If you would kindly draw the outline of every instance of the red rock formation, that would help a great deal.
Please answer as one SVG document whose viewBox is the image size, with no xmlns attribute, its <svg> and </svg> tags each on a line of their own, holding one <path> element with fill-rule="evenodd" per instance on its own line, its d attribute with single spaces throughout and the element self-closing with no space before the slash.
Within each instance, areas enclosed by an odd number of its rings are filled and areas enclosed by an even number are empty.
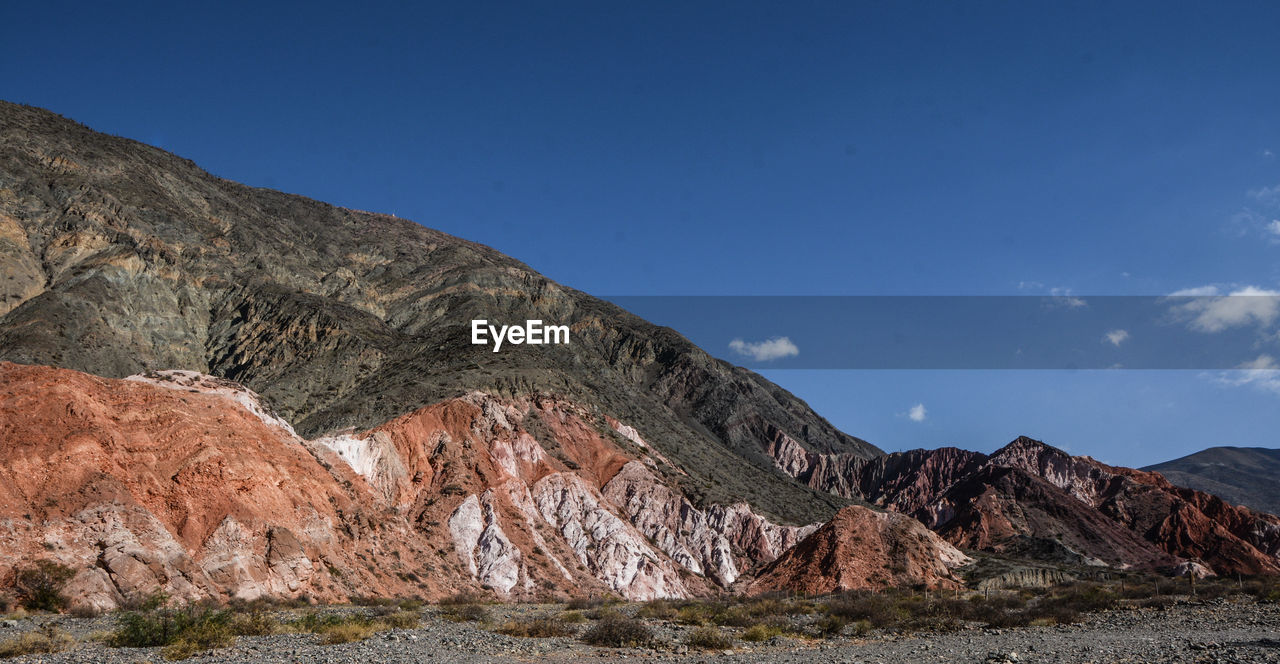
<svg viewBox="0 0 1280 664">
<path fill-rule="evenodd" d="M 956 588 L 962 583 L 952 573 L 953 569 L 971 562 L 964 554 L 913 519 L 891 512 L 878 512 L 859 506 L 851 506 L 843 509 L 832 519 L 762 570 L 749 586 L 749 592 L 756 593 L 782 590 L 810 594 L 820 594 L 853 589 L 896 587 L 922 585 L 932 588 Z"/>
<path fill-rule="evenodd" d="M 867 460 L 847 456 L 809 453 L 785 436 L 779 436 L 768 448 L 780 469 L 818 489 L 864 500 L 917 518 L 956 545 L 968 548 L 1016 552 L 1030 540 L 1053 544 L 1055 549 L 1085 562 L 1137 568 L 1170 570 L 1189 560 L 1199 560 L 1217 573 L 1280 574 L 1280 519 L 1232 505 L 1203 492 L 1175 487 L 1155 473 L 1109 466 L 1087 457 L 1074 457 L 1030 438 L 1019 438 L 991 456 L 949 448 L 910 451 Z"/>
<path fill-rule="evenodd" d="M 1176 487 L 1156 473 L 1106 465 L 1088 457 L 1074 457 L 1042 443 L 1023 437 L 993 454 L 988 463 L 1017 468 L 1038 476 L 1141 536 L 1162 550 L 1181 559 L 1198 560 L 1217 573 L 1280 574 L 1280 518 L 1229 504 L 1217 497 L 1195 490 Z"/>
<path fill-rule="evenodd" d="M 69 589 L 75 604 L 106 608 L 158 590 L 183 599 L 307 594 L 328 601 L 366 594 L 434 597 L 484 587 L 507 599 L 614 592 L 636 599 L 707 594 L 759 561 L 771 560 L 808 530 L 772 524 L 741 504 L 700 511 L 652 470 L 668 462 L 650 454 L 638 431 L 573 404 L 553 399 L 503 402 L 479 392 L 420 409 L 368 431 L 305 441 L 247 390 L 231 382 L 187 372 L 164 372 L 115 381 L 68 370 L 0 363 L 0 580 L 35 559 L 51 558 L 77 571 Z"/>
</svg>

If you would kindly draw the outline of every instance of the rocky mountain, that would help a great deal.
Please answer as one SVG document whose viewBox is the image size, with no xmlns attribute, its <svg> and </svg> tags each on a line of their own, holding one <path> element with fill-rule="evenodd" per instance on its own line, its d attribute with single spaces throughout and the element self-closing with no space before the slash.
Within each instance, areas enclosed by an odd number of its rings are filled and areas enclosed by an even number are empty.
<svg viewBox="0 0 1280 664">
<path fill-rule="evenodd" d="M 1146 467 L 1141 470 L 1159 473 L 1175 485 L 1195 489 L 1216 495 L 1233 503 L 1271 514 L 1280 514 L 1280 487 L 1276 486 L 1280 474 L 1280 450 L 1254 447 L 1212 447 L 1181 458 Z"/>
<path fill-rule="evenodd" d="M 395 217 L 354 211 L 213 177 L 189 161 L 144 144 L 101 134 L 42 109 L 0 102 L 0 259 L 6 267 L 0 286 L 0 360 L 56 366 L 117 378 L 152 370 L 185 369 L 236 381 L 258 393 L 308 437 L 372 428 L 415 409 L 480 390 L 508 400 L 552 396 L 598 409 L 635 427 L 682 470 L 667 477 L 702 506 L 745 499 L 786 522 L 801 524 L 827 518 L 847 502 L 785 480 L 763 450 L 768 439 L 782 432 L 812 451 L 870 458 L 880 450 L 833 427 L 799 400 L 756 374 L 711 357 L 671 330 L 657 327 L 605 302 L 553 282 L 520 263 L 491 249 Z M 535 319 L 571 327 L 571 345 L 510 345 L 501 353 L 471 343 L 470 323 L 474 318 L 509 324 Z"/>
<path fill-rule="evenodd" d="M 325 600 L 365 594 L 437 596 L 483 588 L 505 598 L 612 592 L 635 599 L 704 595 L 729 587 L 748 571 L 773 560 L 850 500 L 806 487 L 774 468 L 765 444 L 782 431 L 816 451 L 872 458 L 880 450 L 837 430 L 799 400 L 756 374 L 712 358 L 669 329 L 656 327 L 608 303 L 558 285 L 498 252 L 393 217 L 359 212 L 222 180 L 173 155 L 129 140 L 103 135 L 41 109 L 0 103 L 0 359 L 20 363 L 0 365 L 4 550 L 2 575 L 26 561 L 49 556 L 75 569 L 75 601 L 105 608 L 158 589 L 185 599 L 309 594 Z M 471 343 L 471 319 L 504 324 L 536 319 L 571 328 L 570 345 L 509 345 L 501 352 Z"/>
<path fill-rule="evenodd" d="M 816 595 L 848 590 L 923 585 L 933 588 L 958 588 L 964 584 L 953 571 L 973 562 L 969 557 L 915 520 L 902 514 L 873 510 L 856 505 L 842 509 L 834 518 L 761 570 L 748 589 L 752 593 L 783 591 Z"/>
<path fill-rule="evenodd" d="M 360 594 L 441 596 L 483 590 L 503 599 L 611 593 L 635 599 L 781 590 L 807 592 L 892 585 L 955 586 L 974 551 L 1139 569 L 1280 574 L 1280 520 L 1171 483 L 1155 473 L 1112 467 L 1022 437 L 991 456 L 950 448 L 889 454 L 838 430 L 789 393 L 752 372 L 713 358 L 676 333 L 546 278 L 493 250 L 402 220 L 228 182 L 157 148 L 97 133 L 44 110 L 0 102 L 0 503 L 0 579 L 41 557 L 71 566 L 73 603 L 107 609 L 159 590 L 183 599 L 308 595 L 337 602 Z M 508 325 L 537 319 L 570 329 L 568 345 L 507 345 L 501 352 L 470 342 L 473 318 Z"/>
<path fill-rule="evenodd" d="M 1217 573 L 1280 574 L 1280 518 L 1238 507 L 1208 493 L 1175 486 L 1159 474 L 1105 465 L 1088 457 L 1076 457 L 1032 439 L 1021 437 L 991 455 L 950 448 L 895 453 L 872 459 L 810 452 L 782 436 L 769 446 L 779 468 L 813 487 L 910 515 L 961 548 L 1054 558 L 1082 564 L 1178 572 L 1203 567 Z"/>
<path fill-rule="evenodd" d="M 742 502 L 699 509 L 660 479 L 671 462 L 623 422 L 604 420 L 589 407 L 550 398 L 501 399 L 478 391 L 413 411 L 370 430 L 305 440 L 263 404 L 255 393 L 227 380 L 185 371 L 147 373 L 120 380 L 45 367 L 0 363 L 0 431 L 6 444 L 0 468 L 0 558 L 7 565 L 38 558 L 52 559 L 76 571 L 68 591 L 74 604 L 110 609 L 158 590 L 183 599 L 308 595 L 332 602 L 363 595 L 440 597 L 465 590 L 492 592 L 504 599 L 612 593 L 634 599 L 706 595 L 733 584 L 744 571 L 771 561 L 816 528 L 776 525 Z"/>
</svg>

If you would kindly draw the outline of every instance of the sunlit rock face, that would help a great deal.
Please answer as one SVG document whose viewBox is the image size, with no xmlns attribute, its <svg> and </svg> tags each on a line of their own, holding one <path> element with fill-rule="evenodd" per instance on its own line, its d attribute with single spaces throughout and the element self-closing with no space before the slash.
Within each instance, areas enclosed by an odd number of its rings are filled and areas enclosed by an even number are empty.
<svg viewBox="0 0 1280 664">
<path fill-rule="evenodd" d="M 872 459 L 809 452 L 784 435 L 778 435 L 768 448 L 777 468 L 816 488 L 914 517 L 958 547 L 1022 555 L 1032 550 L 1061 561 L 1178 573 L 1193 564 L 1212 573 L 1274 574 L 1280 572 L 1280 518 L 1234 506 L 1210 494 L 1173 486 L 1157 473 L 1109 466 L 1088 457 L 1076 457 L 1024 436 L 990 455 L 950 448 L 895 453 Z"/>
<path fill-rule="evenodd" d="M 75 603 L 105 610 L 159 590 L 181 600 L 303 596 L 335 601 L 371 593 L 436 597 L 472 588 L 509 599 L 611 592 L 630 599 L 679 598 L 724 590 L 755 565 L 772 560 L 812 529 L 777 525 L 742 504 L 697 507 L 653 470 L 670 462 L 656 459 L 637 431 L 621 445 L 590 409 L 560 399 L 502 400 L 478 392 L 406 414 L 374 429 L 305 440 L 244 386 L 192 372 L 155 372 L 118 381 L 67 370 L 0 363 L 0 415 L 9 425 L 10 442 L 0 457 L 0 555 L 9 569 L 48 557 L 78 570 L 69 588 Z"/>
<path fill-rule="evenodd" d="M 932 588 L 955 589 L 963 584 L 953 571 L 972 562 L 967 556 L 913 519 L 897 513 L 876 511 L 860 506 L 850 506 L 762 570 L 750 586 L 753 592 L 789 591 L 811 594 L 821 594 L 855 589 L 924 586 Z"/>
</svg>

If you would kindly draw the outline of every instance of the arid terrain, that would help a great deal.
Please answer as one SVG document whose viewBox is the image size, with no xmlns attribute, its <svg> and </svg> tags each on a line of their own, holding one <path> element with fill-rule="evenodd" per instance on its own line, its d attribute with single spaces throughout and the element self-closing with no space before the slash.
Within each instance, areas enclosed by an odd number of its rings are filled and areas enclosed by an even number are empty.
<svg viewBox="0 0 1280 664">
<path fill-rule="evenodd" d="M 1128 607 L 1088 613 L 1072 624 L 992 628 L 977 622 L 944 629 L 870 629 L 861 634 L 856 626 L 846 627 L 839 635 L 815 636 L 807 615 L 785 621 L 800 633 L 773 635 L 754 642 L 747 629 L 730 627 L 710 628 L 728 640 L 711 648 L 688 644 L 699 627 L 684 624 L 679 618 L 642 620 L 652 630 L 653 642 L 633 647 L 603 647 L 583 643 L 580 637 L 599 621 L 588 618 L 567 625 L 563 637 L 522 637 L 499 633 L 513 624 L 538 616 L 593 613 L 554 605 L 498 605 L 485 607 L 485 623 L 457 619 L 454 606 L 422 608 L 419 625 L 378 632 L 358 642 L 327 644 L 325 634 L 294 633 L 242 636 L 226 647 L 193 656 L 191 662 L 317 662 L 337 664 L 355 662 L 527 662 L 531 661 L 788 662 L 909 664 L 931 662 L 1206 662 L 1280 662 L 1280 605 L 1238 596 L 1201 600 L 1185 596 L 1153 608 Z M 105 630 L 114 629 L 113 618 L 42 617 L 3 621 L 0 640 L 51 625 L 79 641 L 63 653 L 22 656 L 16 662 L 105 662 L 125 664 L 164 659 L 164 648 L 113 648 L 101 642 Z M 622 615 L 644 614 L 644 605 L 621 605 L 607 609 Z M 375 609 L 328 609 L 331 613 L 374 615 Z M 295 618 L 301 610 L 272 612 L 283 620 Z"/>
<path fill-rule="evenodd" d="M 837 429 L 789 392 L 605 301 L 558 284 L 497 251 L 407 221 L 230 182 L 160 149 L 99 133 L 42 109 L 0 102 L 0 612 L 0 653 L 53 661 L 503 661 L 619 659 L 762 661 L 1263 661 L 1274 658 L 1280 518 L 1170 481 L 1158 473 L 1113 466 L 1021 436 L 990 454 L 951 448 L 890 453 Z M 468 343 L 467 320 L 538 320 L 568 326 L 574 343 L 492 351 Z"/>
</svg>

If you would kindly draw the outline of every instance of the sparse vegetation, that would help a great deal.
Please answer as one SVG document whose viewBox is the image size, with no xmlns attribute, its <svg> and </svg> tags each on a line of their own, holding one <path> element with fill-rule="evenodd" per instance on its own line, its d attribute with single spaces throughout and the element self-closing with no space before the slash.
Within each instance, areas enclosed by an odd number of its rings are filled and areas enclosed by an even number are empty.
<svg viewBox="0 0 1280 664">
<path fill-rule="evenodd" d="M 583 599 L 529 610 L 499 611 L 516 617 L 495 621 L 482 597 L 458 594 L 439 603 L 440 615 L 449 620 L 480 622 L 495 633 L 524 638 L 577 638 L 585 643 L 605 647 L 646 647 L 655 642 L 654 621 L 676 622 L 674 640 L 696 650 L 732 649 L 737 640 L 760 644 L 782 636 L 801 638 L 843 638 L 864 636 L 876 630 L 886 633 L 941 632 L 975 626 L 1006 628 L 1074 623 L 1087 613 L 1105 610 L 1162 610 L 1190 595 L 1190 580 L 1132 576 L 1077 582 L 1039 589 L 946 593 L 922 590 L 851 591 L 815 598 L 783 596 L 697 600 L 658 600 L 630 606 L 603 598 Z M 132 608 L 116 615 L 116 629 L 86 638 L 116 647 L 157 647 L 165 658 L 173 660 L 232 645 L 238 637 L 288 633 L 316 634 L 323 645 L 364 640 L 381 631 L 417 628 L 422 618 L 420 600 L 358 598 L 359 608 L 297 610 L 297 602 L 235 602 L 225 607 L 202 603 L 171 608 L 162 594 L 134 602 Z M 1199 597 L 1229 597 L 1233 601 L 1273 602 L 1280 598 L 1280 579 L 1200 579 L 1195 586 Z M 75 639 L 52 626 L 0 642 L 0 656 L 51 653 L 74 647 Z"/>
<path fill-rule="evenodd" d="M 58 612 L 66 608 L 67 602 L 61 591 L 74 575 L 74 571 L 67 566 L 48 560 L 38 560 L 33 567 L 23 568 L 17 571 L 14 583 L 18 598 L 22 606 L 29 610 L 38 611 Z"/>
<path fill-rule="evenodd" d="M 508 621 L 494 631 L 511 636 L 533 638 L 567 637 L 575 634 L 576 629 L 559 617 L 542 616 L 538 617 Z"/>
<path fill-rule="evenodd" d="M 63 651 L 69 649 L 75 644 L 75 640 L 64 631 L 52 626 L 47 626 L 42 629 L 28 632 L 0 642 L 0 659 L 32 654 L 49 654 Z"/>
<path fill-rule="evenodd" d="M 321 642 L 325 644 L 337 644 L 363 640 L 376 633 L 396 629 L 408 629 L 418 626 L 419 616 L 416 612 L 404 611 L 397 611 L 380 616 L 361 613 L 317 612 L 312 611 L 285 625 L 294 631 L 314 633 L 321 636 Z"/>
<path fill-rule="evenodd" d="M 649 601 L 638 609 L 636 616 L 640 618 L 662 620 L 672 620 L 676 618 L 678 614 L 678 610 L 675 604 L 669 600 L 661 599 Z"/>
<path fill-rule="evenodd" d="M 684 643 L 691 648 L 710 650 L 723 650 L 733 648 L 733 639 L 716 627 L 702 626 L 692 630 L 684 637 Z"/>
<path fill-rule="evenodd" d="M 490 618 L 489 610 L 483 605 L 487 600 L 479 595 L 473 593 L 463 592 L 439 600 L 438 605 L 442 617 L 457 622 L 488 622 Z"/>
<path fill-rule="evenodd" d="M 386 628 L 376 622 L 365 619 L 357 619 L 339 622 L 328 625 L 318 632 L 322 637 L 322 643 L 329 645 L 361 641 Z"/>
<path fill-rule="evenodd" d="M 486 607 L 478 604 L 459 604 L 455 605 L 441 606 L 441 615 L 445 618 L 457 622 L 488 622 L 490 619 L 490 613 Z"/>
<path fill-rule="evenodd" d="M 581 640 L 587 644 L 608 647 L 638 647 L 651 643 L 654 637 L 651 629 L 641 621 L 618 615 L 610 615 L 600 620 L 582 634 Z"/>
<path fill-rule="evenodd" d="M 567 609 L 580 611 L 598 609 L 603 607 L 613 602 L 612 598 L 608 598 L 599 596 L 591 596 L 593 597 L 577 598 L 571 599 L 566 605 Z"/>
<path fill-rule="evenodd" d="M 773 625 L 768 625 L 761 623 L 752 626 L 743 631 L 741 638 L 746 641 L 753 642 L 762 642 L 781 635 L 785 632 L 781 627 Z"/>
<path fill-rule="evenodd" d="M 237 621 L 231 610 L 219 610 L 207 605 L 190 605 L 174 609 L 164 607 L 165 598 L 157 594 L 141 610 L 125 612 L 117 618 L 117 628 L 108 641 L 114 647 L 163 647 L 162 653 L 168 660 L 185 659 L 199 652 L 228 646 L 235 642 L 237 627 L 257 632 L 264 628 L 259 620 Z"/>
</svg>

